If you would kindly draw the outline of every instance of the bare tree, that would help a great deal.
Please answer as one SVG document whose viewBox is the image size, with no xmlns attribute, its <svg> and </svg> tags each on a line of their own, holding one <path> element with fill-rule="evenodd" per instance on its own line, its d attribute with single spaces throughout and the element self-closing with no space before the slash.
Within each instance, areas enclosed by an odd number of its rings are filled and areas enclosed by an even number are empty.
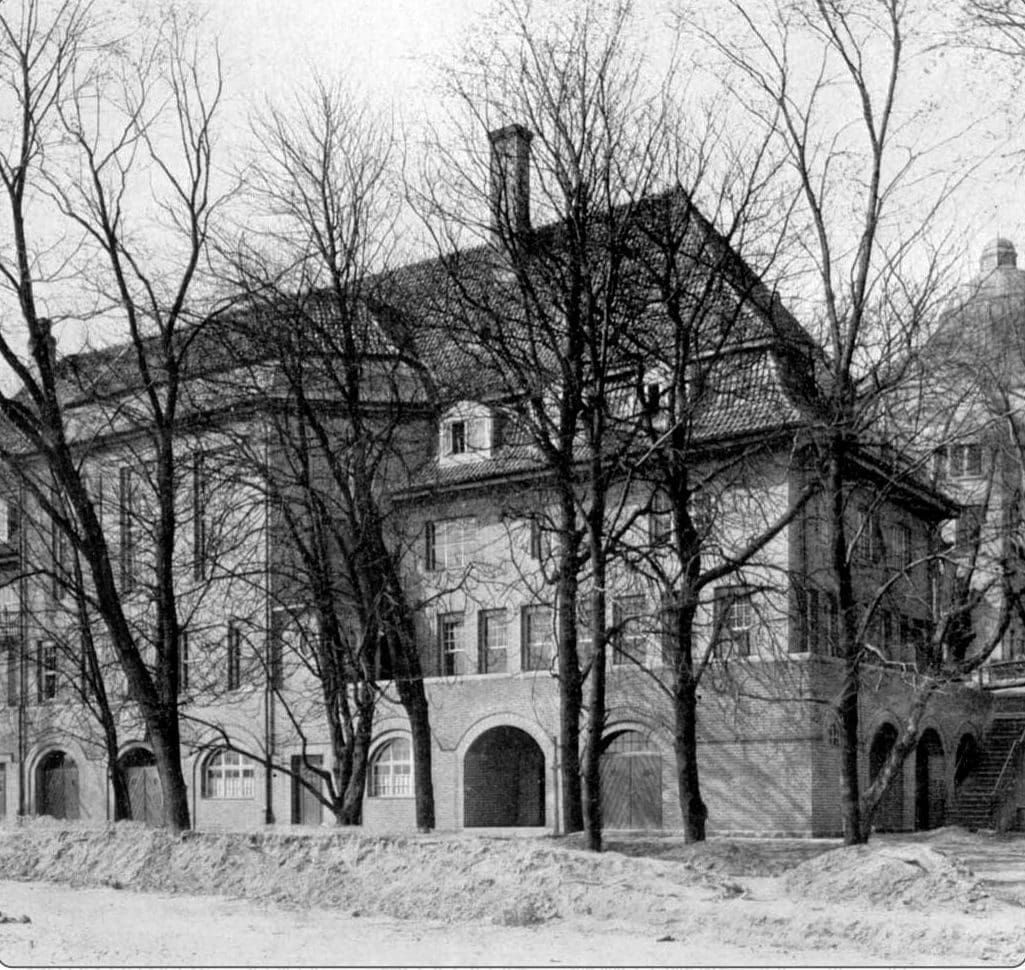
<svg viewBox="0 0 1025 970">
<path fill-rule="evenodd" d="M 106 40 L 93 20 L 88 4 L 62 3 L 47 17 L 49 8 L 33 1 L 0 17 L 6 106 L 12 120 L 0 151 L 0 182 L 11 225 L 10 243 L 0 269 L 28 339 L 28 354 L 20 353 L 15 333 L 0 335 L 0 355 L 16 377 L 17 391 L 0 396 L 0 412 L 34 460 L 48 468 L 76 528 L 67 532 L 86 567 L 98 611 L 149 733 L 161 778 L 166 823 L 175 830 L 189 827 L 188 798 L 181 767 L 177 688 L 180 636 L 174 569 L 177 535 L 175 438 L 181 416 L 181 387 L 198 321 L 207 318 L 210 307 L 192 307 L 218 197 L 212 181 L 213 123 L 221 96 L 220 69 L 213 54 L 209 83 L 203 80 L 203 56 L 192 26 L 171 15 L 134 42 Z M 81 378 L 69 381 L 55 353 L 54 310 L 66 296 L 61 286 L 73 279 L 79 300 L 60 319 L 88 317 L 127 342 L 113 384 L 91 385 L 92 397 L 119 395 L 118 427 L 145 441 L 156 487 L 154 583 L 157 613 L 155 662 L 149 667 L 134 629 L 128 591 L 118 579 L 110 527 L 102 521 L 75 454 L 81 427 L 72 423 L 70 395 L 81 387 Z M 77 246 L 70 254 L 42 235 L 33 217 L 48 206 Z M 155 226 L 162 235 L 159 244 L 145 231 Z"/>
<path fill-rule="evenodd" d="M 278 363 L 279 382 L 253 391 L 264 404 L 269 453 L 259 472 L 277 513 L 279 606 L 311 611 L 318 631 L 303 662 L 320 695 L 332 751 L 332 770 L 306 766 L 326 783 L 328 801 L 339 822 L 359 822 L 376 699 L 389 680 L 408 716 L 412 736 L 417 826 L 424 831 L 435 826 L 429 714 L 414 624 L 414 606 L 400 566 L 405 549 L 390 497 L 412 472 L 411 436 L 425 433 L 425 388 L 415 362 L 405 354 L 389 320 L 388 298 L 381 275 L 395 241 L 395 134 L 340 85 L 317 81 L 287 106 L 268 106 L 254 125 L 256 151 L 247 171 L 249 207 L 265 214 L 264 222 L 236 245 L 235 284 L 245 294 L 254 313 L 238 329 Z M 288 710 L 296 698 L 288 689 L 277 692 Z M 289 717 L 297 731 L 302 718 Z"/>
<path fill-rule="evenodd" d="M 866 793 L 859 786 L 859 703 L 863 671 L 871 659 L 875 612 L 889 584 L 867 592 L 856 564 L 857 548 L 874 521 L 870 509 L 858 518 L 852 514 L 868 457 L 876 453 L 872 507 L 913 482 L 916 460 L 891 460 L 885 446 L 887 402 L 914 376 L 912 365 L 948 291 L 943 283 L 950 265 L 932 249 L 935 219 L 964 173 L 928 180 L 928 146 L 923 144 L 923 108 L 906 94 L 913 89 L 915 57 L 924 45 L 916 6 L 895 0 L 848 4 L 822 0 L 758 8 L 730 4 L 741 28 L 739 36 L 704 34 L 732 73 L 731 89 L 750 122 L 773 135 L 802 203 L 797 221 L 821 312 L 820 329 L 826 353 L 815 383 L 813 437 L 818 478 L 824 495 L 831 595 L 837 597 L 843 678 L 836 706 L 842 730 L 841 813 L 847 843 L 867 840 L 872 814 L 890 773 L 885 768 Z M 895 745 L 887 768 L 901 763 Z M 913 724 L 917 699 L 906 721 Z M 916 264 L 916 252 L 931 254 Z"/>
</svg>

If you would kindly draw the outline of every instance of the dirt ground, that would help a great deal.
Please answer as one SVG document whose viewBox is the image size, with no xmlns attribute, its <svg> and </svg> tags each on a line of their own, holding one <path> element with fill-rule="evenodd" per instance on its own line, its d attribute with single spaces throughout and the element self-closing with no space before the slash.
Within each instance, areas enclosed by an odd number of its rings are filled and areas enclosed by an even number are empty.
<svg viewBox="0 0 1025 970">
<path fill-rule="evenodd" d="M 947 828 L 915 836 L 879 836 L 867 847 L 843 849 L 833 840 L 713 840 L 691 847 L 674 837 L 610 839 L 610 851 L 595 857 L 572 839 L 487 839 L 458 836 L 375 838 L 330 830 L 191 833 L 180 839 L 131 823 L 95 830 L 42 821 L 0 831 L 0 960 L 9 965 L 521 965 L 1014 965 L 1025 959 L 1025 838 Z"/>
</svg>

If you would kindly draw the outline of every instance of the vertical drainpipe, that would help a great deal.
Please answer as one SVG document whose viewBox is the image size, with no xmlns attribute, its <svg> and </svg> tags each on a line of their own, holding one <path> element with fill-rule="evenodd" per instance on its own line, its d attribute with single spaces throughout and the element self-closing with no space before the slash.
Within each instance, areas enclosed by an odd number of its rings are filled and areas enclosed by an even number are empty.
<svg viewBox="0 0 1025 970">
<path fill-rule="evenodd" d="M 552 772 L 553 778 L 553 816 L 554 822 L 552 835 L 557 836 L 561 834 L 561 821 L 560 816 L 561 794 L 559 782 L 560 777 L 559 773 L 560 769 L 559 758 L 559 735 L 553 735 L 554 747 L 554 752 Z"/>
<path fill-rule="evenodd" d="M 23 483 L 19 482 L 18 493 L 18 594 L 19 600 L 18 643 L 19 661 L 17 665 L 18 717 L 18 805 L 19 818 L 27 814 L 26 731 L 27 655 L 28 624 L 27 611 L 27 585 L 24 566 L 25 560 L 26 529 L 25 524 L 27 517 L 23 514 L 25 498 L 25 491 Z"/>
<path fill-rule="evenodd" d="M 266 489 L 264 489 L 263 504 L 264 509 L 265 583 L 264 591 L 265 607 L 265 652 L 267 661 L 265 666 L 264 721 L 265 736 L 264 741 L 265 760 L 264 767 L 264 795 L 265 799 L 264 818 L 265 825 L 275 824 L 273 805 L 273 770 L 270 762 L 275 753 L 274 746 L 275 725 L 274 720 L 274 692 L 273 688 L 274 660 L 276 645 L 272 643 L 271 576 L 271 543 L 270 500 Z M 265 466 L 269 471 L 269 430 L 264 420 L 264 456 Z"/>
</svg>

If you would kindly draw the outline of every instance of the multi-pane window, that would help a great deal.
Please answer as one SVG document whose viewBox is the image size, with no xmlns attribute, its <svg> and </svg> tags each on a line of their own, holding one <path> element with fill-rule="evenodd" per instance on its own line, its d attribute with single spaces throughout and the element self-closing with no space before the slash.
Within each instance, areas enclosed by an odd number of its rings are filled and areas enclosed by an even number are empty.
<svg viewBox="0 0 1025 970">
<path fill-rule="evenodd" d="M 508 626 L 507 611 L 503 609 L 484 610 L 479 613 L 479 647 L 480 659 L 479 668 L 481 673 L 502 673 L 508 670 Z"/>
<path fill-rule="evenodd" d="M 58 649 L 56 643 L 52 641 L 39 641 L 37 645 L 37 700 L 41 703 L 55 698 L 57 694 L 58 672 Z"/>
<path fill-rule="evenodd" d="M 646 659 L 646 649 L 647 639 L 644 628 L 646 603 L 644 595 L 634 595 L 617 598 L 614 607 L 614 619 L 616 634 L 613 646 L 612 659 L 613 664 L 620 665 L 631 663 L 644 663 Z"/>
<path fill-rule="evenodd" d="M 192 512 L 193 516 L 193 574 L 196 579 L 206 579 L 209 535 L 207 518 L 209 497 L 208 468 L 208 458 L 203 452 L 197 452 L 193 458 Z"/>
<path fill-rule="evenodd" d="M 980 443 L 967 443 L 967 444 L 951 445 L 944 449 L 940 449 L 939 456 L 941 464 L 945 462 L 947 477 L 951 479 L 978 478 L 983 474 L 983 450 Z"/>
<path fill-rule="evenodd" d="M 252 799 L 255 793 L 255 763 L 240 753 L 227 750 L 223 750 L 213 754 L 207 762 L 203 775 L 203 797 L 210 799 Z"/>
<path fill-rule="evenodd" d="M 911 530 L 906 524 L 895 524 L 891 531 L 891 550 L 894 566 L 900 569 L 905 569 L 912 563 Z"/>
<path fill-rule="evenodd" d="M 456 420 L 448 423 L 447 428 L 448 450 L 449 454 L 455 455 L 464 454 L 467 450 L 468 441 L 467 428 L 467 423 L 463 420 Z"/>
<path fill-rule="evenodd" d="M 136 519 L 138 483 L 131 467 L 121 467 L 119 474 L 119 521 L 120 543 L 120 566 L 122 591 L 126 593 L 134 589 L 138 578 L 138 540 Z"/>
<path fill-rule="evenodd" d="M 180 695 L 188 692 L 190 685 L 190 633 L 186 628 L 180 631 L 179 640 L 178 675 L 178 690 Z"/>
<path fill-rule="evenodd" d="M 460 518 L 426 523 L 425 532 L 425 565 L 428 570 L 451 570 L 464 568 L 470 561 L 471 552 L 475 529 L 475 520 L 471 517 Z"/>
<path fill-rule="evenodd" d="M 522 654 L 521 661 L 521 669 L 526 671 L 541 670 L 549 670 L 552 659 L 552 608 L 545 605 L 524 606 L 521 623 Z"/>
<path fill-rule="evenodd" d="M 733 656 L 750 656 L 756 620 L 752 593 L 744 587 L 727 587 L 716 589 L 714 604 L 714 620 L 716 633 L 715 648 L 716 655 L 722 658 Z"/>
<path fill-rule="evenodd" d="M 799 649 L 805 652 L 831 656 L 838 653 L 839 633 L 837 601 L 835 592 L 808 587 L 798 591 L 802 602 L 803 615 L 802 620 L 802 633 Z"/>
<path fill-rule="evenodd" d="M 375 797 L 409 797 L 413 795 L 411 746 L 409 740 L 404 738 L 398 738 L 386 743 L 375 756 L 371 764 L 370 781 L 370 796 Z"/>
<path fill-rule="evenodd" d="M 881 558 L 882 550 L 882 540 L 879 521 L 877 514 L 870 511 L 864 511 L 860 518 L 856 543 L 856 552 L 857 558 L 865 562 L 876 562 Z"/>
<path fill-rule="evenodd" d="M 241 684 L 242 631 L 237 623 L 233 622 L 228 624 L 227 639 L 227 655 L 226 686 L 228 690 L 236 690 L 240 688 Z"/>
<path fill-rule="evenodd" d="M 463 612 L 440 614 L 438 621 L 438 632 L 442 664 L 442 674 L 447 675 L 458 675 L 468 673 L 469 667 L 465 644 L 465 629 L 464 616 Z"/>
<path fill-rule="evenodd" d="M 54 597 L 61 598 L 68 592 L 69 584 L 72 580 L 74 568 L 73 563 L 71 541 L 65 530 L 57 521 L 53 520 L 51 524 L 51 551 L 53 568 L 52 581 L 52 589 Z"/>
<path fill-rule="evenodd" d="M 19 587 L 17 581 L 12 581 L 0 587 L 0 634 L 17 633 L 19 614 Z"/>
</svg>

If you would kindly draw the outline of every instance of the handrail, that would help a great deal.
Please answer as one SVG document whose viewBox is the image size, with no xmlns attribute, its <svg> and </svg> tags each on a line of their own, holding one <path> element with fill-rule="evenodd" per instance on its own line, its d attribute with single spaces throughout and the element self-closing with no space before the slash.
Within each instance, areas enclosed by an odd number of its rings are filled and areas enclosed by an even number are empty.
<svg viewBox="0 0 1025 970">
<path fill-rule="evenodd" d="M 990 797 L 990 807 L 991 811 L 995 808 L 998 799 L 1004 786 L 1004 781 L 1005 777 L 1009 772 L 1014 761 L 1016 753 L 1021 746 L 1025 745 L 1025 728 L 1022 733 L 1013 743 L 1005 760 Z"/>
</svg>

